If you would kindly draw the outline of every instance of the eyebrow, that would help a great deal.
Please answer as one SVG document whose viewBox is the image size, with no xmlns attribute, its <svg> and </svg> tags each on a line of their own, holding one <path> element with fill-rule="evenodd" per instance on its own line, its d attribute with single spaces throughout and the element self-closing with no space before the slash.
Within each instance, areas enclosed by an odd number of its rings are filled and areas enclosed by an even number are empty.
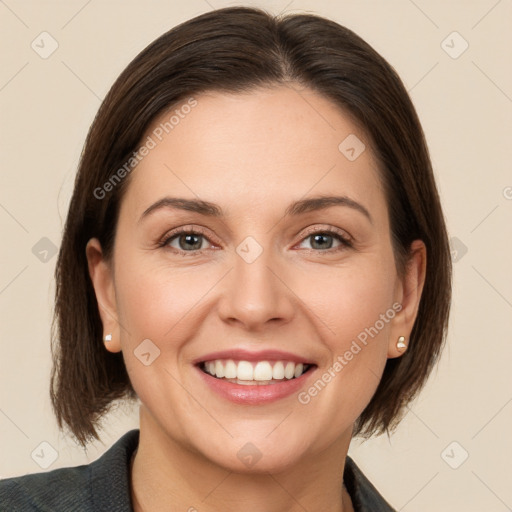
<svg viewBox="0 0 512 512">
<path fill-rule="evenodd" d="M 373 220 L 367 208 L 356 201 L 346 196 L 317 196 L 296 201 L 290 204 L 285 211 L 285 216 L 296 216 L 313 211 L 317 211 L 329 208 L 333 206 L 341 206 L 348 207 L 361 213 L 373 224 Z M 170 209 L 176 209 L 195 212 L 202 215 L 220 218 L 225 217 L 223 210 L 216 204 L 198 199 L 191 199 L 172 197 L 164 197 L 151 205 L 143 212 L 138 222 L 140 222 L 152 213 L 163 208 Z"/>
</svg>

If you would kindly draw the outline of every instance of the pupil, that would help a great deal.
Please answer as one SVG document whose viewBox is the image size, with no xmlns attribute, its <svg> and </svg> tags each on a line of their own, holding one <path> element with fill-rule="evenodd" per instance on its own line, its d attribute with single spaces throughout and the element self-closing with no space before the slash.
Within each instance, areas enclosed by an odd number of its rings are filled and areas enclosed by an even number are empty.
<svg viewBox="0 0 512 512">
<path fill-rule="evenodd" d="M 183 249 L 191 249 L 189 248 L 196 249 L 200 249 L 201 245 L 200 237 L 199 235 L 189 234 L 185 234 L 187 235 L 182 235 L 180 238 L 180 242 L 184 242 L 184 244 L 179 243 L 181 244 Z M 194 244 L 194 240 L 195 238 L 196 242 Z M 187 246 L 185 244 L 192 244 Z"/>
<path fill-rule="evenodd" d="M 314 238 L 313 246 L 315 249 L 314 245 L 320 242 L 320 249 L 331 248 L 332 244 L 332 237 L 329 235 L 321 234 L 317 234 L 313 236 Z M 329 238 L 331 243 L 330 243 L 327 248 L 324 243 L 322 246 L 321 240 L 322 242 L 322 238 L 325 242 L 326 237 L 328 240 Z"/>
</svg>

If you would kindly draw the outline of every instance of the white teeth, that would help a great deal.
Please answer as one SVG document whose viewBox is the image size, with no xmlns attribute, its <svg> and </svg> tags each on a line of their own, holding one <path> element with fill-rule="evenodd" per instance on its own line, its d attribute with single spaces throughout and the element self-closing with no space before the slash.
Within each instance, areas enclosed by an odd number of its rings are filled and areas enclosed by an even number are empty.
<svg viewBox="0 0 512 512">
<path fill-rule="evenodd" d="M 224 367 L 221 361 L 219 361 L 219 360 L 215 362 L 215 372 L 216 376 L 220 377 L 224 377 Z"/>
<path fill-rule="evenodd" d="M 309 366 L 302 363 L 296 363 L 289 361 L 279 361 L 273 362 L 265 361 L 251 362 L 242 360 L 237 362 L 231 359 L 227 360 L 217 360 L 205 362 L 203 367 L 206 372 L 218 378 L 235 379 L 242 381 L 257 381 L 266 383 L 273 380 L 280 380 L 289 379 L 300 377 Z"/>
<path fill-rule="evenodd" d="M 281 380 L 283 379 L 285 375 L 284 367 L 283 362 L 279 361 L 274 364 L 272 371 L 272 378 L 275 379 Z"/>
<path fill-rule="evenodd" d="M 284 372 L 284 374 L 285 378 L 290 379 L 294 377 L 295 365 L 294 363 L 290 362 L 289 361 L 286 365 Z"/>
<path fill-rule="evenodd" d="M 272 367 L 268 361 L 261 361 L 256 364 L 254 371 L 253 380 L 267 381 L 272 379 L 273 375 Z"/>
<path fill-rule="evenodd" d="M 238 363 L 237 372 L 237 378 L 240 380 L 254 380 L 253 378 L 254 370 L 253 372 L 253 367 L 251 363 L 247 361 L 241 361 Z M 219 377 L 219 376 L 216 372 L 216 376 Z M 219 361 L 217 361 L 218 365 Z"/>
<path fill-rule="evenodd" d="M 225 378 L 237 378 L 237 365 L 235 364 L 233 360 L 228 360 L 225 365 L 225 369 L 224 367 L 225 373 Z"/>
</svg>

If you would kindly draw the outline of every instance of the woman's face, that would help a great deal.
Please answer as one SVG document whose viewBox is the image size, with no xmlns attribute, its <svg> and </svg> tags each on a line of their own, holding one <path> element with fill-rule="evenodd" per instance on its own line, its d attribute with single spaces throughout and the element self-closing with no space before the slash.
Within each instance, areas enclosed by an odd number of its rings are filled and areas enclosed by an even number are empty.
<svg viewBox="0 0 512 512">
<path fill-rule="evenodd" d="M 142 139 L 150 148 L 132 173 L 120 211 L 111 266 L 102 259 L 97 239 L 89 242 L 88 255 L 105 331 L 114 333 L 108 350 L 121 351 L 132 383 L 142 403 L 141 422 L 156 435 L 222 466 L 237 471 L 277 471 L 320 455 L 328 447 L 348 445 L 353 424 L 374 394 L 388 357 L 397 357 L 396 338 L 410 335 L 421 288 L 417 275 L 421 262 L 402 280 L 397 274 L 392 248 L 387 206 L 378 171 L 365 136 L 332 102 L 310 90 L 282 86 L 240 94 L 204 93 L 159 117 Z M 248 365 L 264 378 L 269 369 L 279 377 L 290 361 L 309 363 L 312 367 L 296 381 L 286 379 L 260 386 L 231 383 L 206 374 L 197 362 L 233 359 L 234 365 L 211 364 L 222 371 L 238 370 L 237 378 L 249 378 L 242 372 L 249 355 L 215 353 L 240 349 L 254 356 Z M 311 201 L 321 197 L 339 198 L 322 203 Z M 264 351 L 280 351 L 288 354 L 258 354 Z M 206 209 L 202 201 L 215 206 Z"/>
</svg>

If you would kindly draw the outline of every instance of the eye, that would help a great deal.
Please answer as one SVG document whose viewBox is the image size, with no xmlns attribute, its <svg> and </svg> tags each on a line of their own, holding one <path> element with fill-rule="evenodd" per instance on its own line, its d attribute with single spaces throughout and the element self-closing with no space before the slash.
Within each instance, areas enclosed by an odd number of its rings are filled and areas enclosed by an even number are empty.
<svg viewBox="0 0 512 512">
<path fill-rule="evenodd" d="M 169 247 L 178 252 L 185 253 L 196 253 L 211 247 L 212 245 L 208 238 L 198 228 L 180 228 L 166 235 L 159 245 L 162 247 Z"/>
<path fill-rule="evenodd" d="M 181 255 L 188 255 L 193 256 L 213 246 L 209 238 L 199 228 L 183 227 L 175 230 L 165 235 L 161 242 L 157 245 L 164 248 L 169 248 Z M 327 229 L 320 229 L 317 227 L 306 232 L 306 236 L 302 240 L 299 247 L 307 241 L 310 241 L 310 247 L 305 247 L 306 250 L 316 252 L 334 252 L 346 249 L 352 247 L 351 238 L 342 231 L 335 230 L 331 228 Z"/>
<path fill-rule="evenodd" d="M 328 252 L 332 252 L 345 249 L 352 246 L 351 242 L 348 236 L 345 235 L 341 232 L 332 229 L 322 230 L 316 229 L 310 232 L 303 240 L 301 244 L 309 240 L 310 242 L 310 248 L 305 248 L 317 252 L 325 251 Z M 333 247 L 333 246 L 337 241 L 338 245 Z"/>
</svg>

